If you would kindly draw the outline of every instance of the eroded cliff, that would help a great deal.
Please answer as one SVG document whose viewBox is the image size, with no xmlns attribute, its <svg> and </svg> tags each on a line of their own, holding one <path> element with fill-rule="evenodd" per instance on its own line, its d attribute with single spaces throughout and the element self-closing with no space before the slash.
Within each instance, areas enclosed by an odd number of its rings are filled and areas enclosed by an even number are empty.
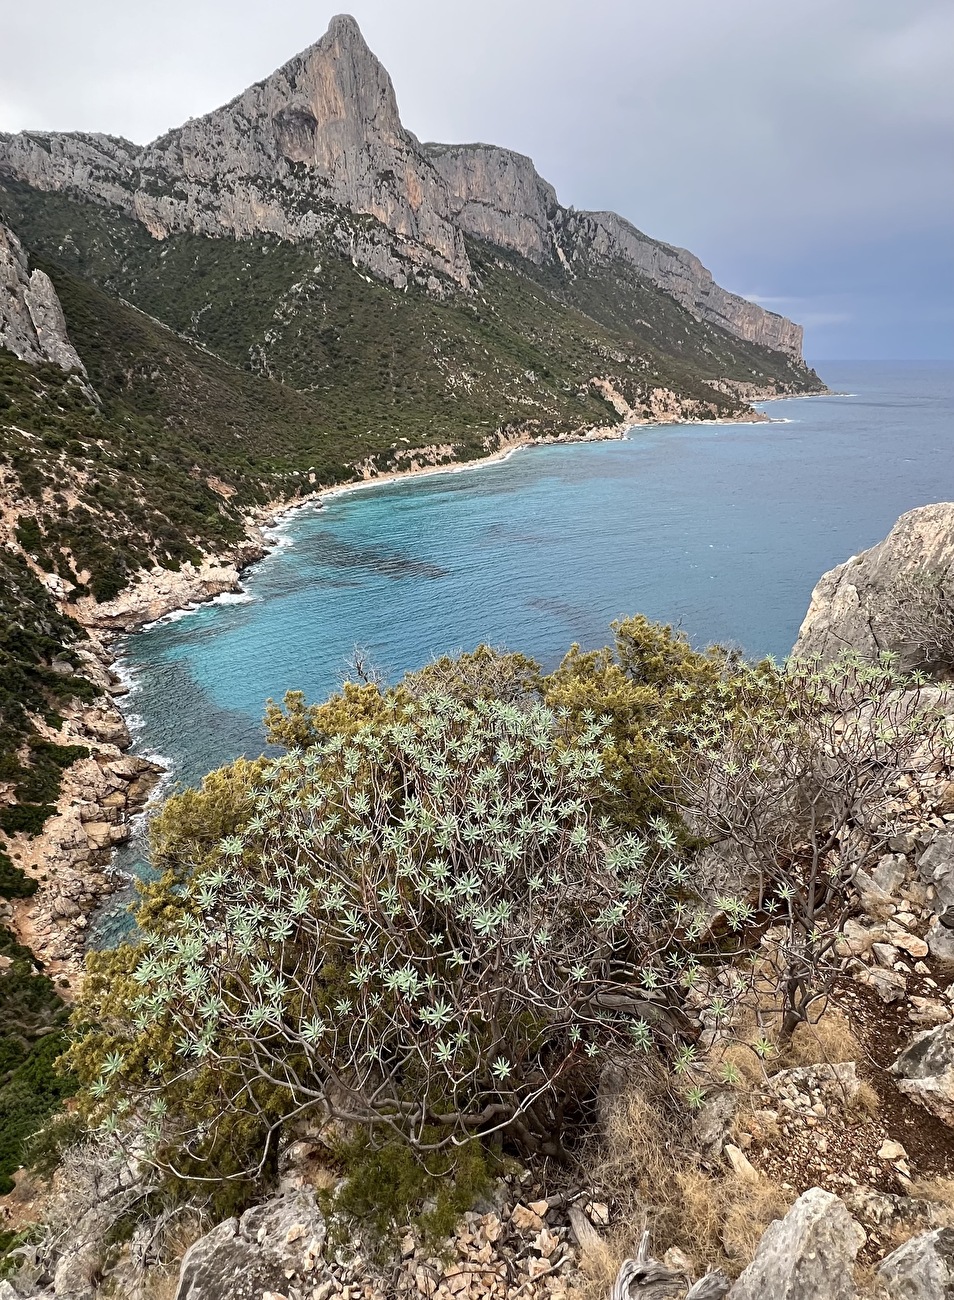
<svg viewBox="0 0 954 1300">
<path fill-rule="evenodd" d="M 27 132 L 0 136 L 0 174 L 43 191 L 61 191 L 116 208 L 140 221 L 159 240 L 176 231 L 244 239 L 268 233 L 295 243 L 330 234 L 342 251 L 379 278 L 401 289 L 416 281 L 436 294 L 472 287 L 476 279 L 464 236 L 476 237 L 541 265 L 549 262 L 574 276 L 586 275 L 589 263 L 623 262 L 694 315 L 741 339 L 801 359 L 801 327 L 721 289 L 694 255 L 650 238 L 613 212 L 579 212 L 560 206 L 555 192 L 525 156 L 492 145 L 422 145 L 402 124 L 390 76 L 366 44 L 353 17 L 337 16 L 322 39 L 220 109 L 193 120 L 143 148 L 105 135 Z M 341 220 L 341 211 L 370 219 L 365 228 Z"/>
<path fill-rule="evenodd" d="M 27 257 L 17 237 L 0 222 L 0 346 L 31 365 L 49 361 L 64 370 L 85 372 L 81 361 L 69 339 L 62 307 L 49 277 L 41 269 L 30 271 Z"/>
</svg>

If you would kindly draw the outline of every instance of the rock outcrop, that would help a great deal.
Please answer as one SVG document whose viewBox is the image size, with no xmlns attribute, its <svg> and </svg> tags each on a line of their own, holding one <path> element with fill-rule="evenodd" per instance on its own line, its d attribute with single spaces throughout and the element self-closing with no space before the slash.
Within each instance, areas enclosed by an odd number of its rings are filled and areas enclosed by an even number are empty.
<svg viewBox="0 0 954 1300">
<path fill-rule="evenodd" d="M 305 1300 L 319 1291 L 324 1271 L 320 1264 L 326 1233 L 324 1219 L 309 1188 L 283 1194 L 244 1212 L 240 1219 L 229 1218 L 193 1244 L 183 1258 L 175 1300 L 258 1300 L 269 1295 Z"/>
<path fill-rule="evenodd" d="M 66 371 L 77 371 L 85 374 L 83 363 L 70 342 L 62 308 L 52 283 L 46 273 L 39 269 L 30 270 L 25 252 L 13 232 L 0 222 L 0 345 L 22 360 L 32 364 L 51 363 Z"/>
<path fill-rule="evenodd" d="M 816 1187 L 804 1193 L 784 1218 L 773 1223 L 764 1233 L 754 1258 L 729 1293 L 729 1300 L 838 1300 L 854 1300 L 857 1292 L 853 1278 L 854 1260 L 865 1239 L 864 1231 L 852 1218 L 843 1202 L 830 1193 Z"/>
<path fill-rule="evenodd" d="M 908 1047 L 902 1052 L 893 1068 L 899 1090 L 912 1098 L 948 1125 L 954 1126 L 954 1023 L 950 1021 L 916 1035 Z"/>
<path fill-rule="evenodd" d="M 458 145 L 427 143 L 424 149 L 445 182 L 454 218 L 465 233 L 512 251 L 539 265 L 560 252 L 554 220 L 561 211 L 554 188 L 540 177 L 529 157 L 500 147 L 481 143 Z"/>
<path fill-rule="evenodd" d="M 474 284 L 464 236 L 474 236 L 540 264 L 550 262 L 576 275 L 591 261 L 625 263 L 701 320 L 801 361 L 802 328 L 720 288 L 694 255 L 644 235 L 617 214 L 578 212 L 560 206 L 555 192 L 525 156 L 491 145 L 423 145 L 402 125 L 390 76 L 366 45 L 353 17 L 337 16 L 322 39 L 220 109 L 195 119 L 141 149 L 125 140 L 100 134 L 28 132 L 0 136 L 0 174 L 44 191 L 62 191 L 117 208 L 141 222 L 159 240 L 176 231 L 244 238 L 266 232 L 294 242 L 328 234 L 339 249 L 397 288 L 416 282 L 437 293 Z"/>
<path fill-rule="evenodd" d="M 878 1278 L 889 1300 L 954 1300 L 954 1229 L 943 1228 L 913 1237 L 884 1260 L 878 1270 Z"/>
<path fill-rule="evenodd" d="M 885 540 L 824 574 L 813 591 L 809 610 L 802 624 L 794 651 L 796 657 L 818 656 L 827 663 L 847 649 L 873 659 L 883 649 L 902 653 L 906 647 L 905 638 L 897 633 L 883 599 L 902 578 L 928 572 L 947 582 L 954 576 L 954 503 L 945 502 L 922 506 L 901 516 Z"/>
</svg>

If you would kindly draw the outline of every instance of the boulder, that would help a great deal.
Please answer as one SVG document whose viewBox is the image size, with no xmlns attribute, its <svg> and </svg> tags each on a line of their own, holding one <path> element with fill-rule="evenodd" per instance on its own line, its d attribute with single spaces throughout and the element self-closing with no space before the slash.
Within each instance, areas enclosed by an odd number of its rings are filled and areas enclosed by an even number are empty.
<svg viewBox="0 0 954 1300">
<path fill-rule="evenodd" d="M 917 1034 L 892 1067 L 899 1089 L 947 1124 L 954 1126 L 954 1023 L 947 1023 Z"/>
<path fill-rule="evenodd" d="M 952 918 L 950 913 L 945 912 L 932 926 L 925 937 L 931 955 L 946 974 L 954 973 L 954 930 L 946 922 Z"/>
<path fill-rule="evenodd" d="M 908 648 L 896 638 L 890 619 L 884 617 L 882 597 L 901 577 L 929 571 L 947 580 L 954 575 L 954 503 L 939 503 L 919 507 L 901 516 L 886 539 L 823 575 L 812 593 L 810 607 L 800 629 L 793 654 L 802 658 L 817 656 L 827 663 L 849 649 L 867 658 L 876 658 L 881 651 L 905 652 Z"/>
<path fill-rule="evenodd" d="M 739 1108 L 739 1097 L 731 1091 L 725 1090 L 711 1094 L 695 1114 L 692 1123 L 693 1146 L 709 1159 L 715 1160 L 721 1157 L 727 1143 L 730 1139 L 735 1118 Z"/>
<path fill-rule="evenodd" d="M 897 897 L 900 890 L 906 879 L 908 868 L 907 859 L 903 853 L 890 853 L 882 856 L 875 867 L 870 871 L 870 878 L 876 886 L 890 896 Z"/>
<path fill-rule="evenodd" d="M 269 1291 L 291 1298 L 309 1296 L 322 1280 L 321 1256 L 326 1234 L 325 1222 L 310 1188 L 303 1188 L 275 1197 L 244 1212 L 240 1219 L 232 1218 L 221 1223 L 191 1246 L 182 1260 L 175 1300 L 258 1300 Z"/>
<path fill-rule="evenodd" d="M 889 1004 L 903 1000 L 907 991 L 907 984 L 903 974 L 893 969 L 874 968 L 868 969 L 863 967 L 855 972 L 855 981 L 874 990 L 882 1002 Z"/>
<path fill-rule="evenodd" d="M 889 1255 L 878 1268 L 877 1275 L 886 1296 L 891 1300 L 954 1300 L 954 1229 L 943 1228 L 915 1236 Z"/>
<path fill-rule="evenodd" d="M 934 889 L 933 910 L 939 913 L 950 907 L 954 907 L 954 829 L 938 832 L 917 859 L 918 874 L 922 882 Z"/>
<path fill-rule="evenodd" d="M 865 1240 L 865 1234 L 839 1198 L 816 1186 L 804 1193 L 782 1220 L 775 1221 L 764 1233 L 753 1260 L 729 1292 L 729 1300 L 854 1300 L 858 1295 L 853 1278 L 854 1259 Z"/>
</svg>

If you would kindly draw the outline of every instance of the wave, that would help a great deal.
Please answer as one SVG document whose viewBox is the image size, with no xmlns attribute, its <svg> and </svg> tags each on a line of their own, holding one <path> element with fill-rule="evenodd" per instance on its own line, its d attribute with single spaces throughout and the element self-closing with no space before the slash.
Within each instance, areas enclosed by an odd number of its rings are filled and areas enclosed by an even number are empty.
<svg viewBox="0 0 954 1300">
<path fill-rule="evenodd" d="M 177 622 L 191 614 L 201 607 L 198 603 L 192 603 L 182 607 L 172 610 L 152 621 L 143 625 L 141 631 L 148 631 L 160 626 Z"/>
</svg>

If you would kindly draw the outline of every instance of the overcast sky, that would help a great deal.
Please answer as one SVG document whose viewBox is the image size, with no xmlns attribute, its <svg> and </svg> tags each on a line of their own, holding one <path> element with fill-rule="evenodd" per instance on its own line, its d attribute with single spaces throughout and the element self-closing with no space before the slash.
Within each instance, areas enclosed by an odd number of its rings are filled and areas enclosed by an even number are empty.
<svg viewBox="0 0 954 1300">
<path fill-rule="evenodd" d="M 393 77 L 404 123 L 423 139 L 491 141 L 530 154 L 565 204 L 618 211 L 651 235 L 685 246 L 701 257 L 721 283 L 805 324 L 808 357 L 949 357 L 954 333 L 954 3 L 950 0 L 586 0 L 352 0 L 348 8 Z M 104 130 L 143 143 L 187 119 L 215 108 L 320 37 L 340 5 L 302 0 L 0 0 L 0 129 Z"/>
</svg>

